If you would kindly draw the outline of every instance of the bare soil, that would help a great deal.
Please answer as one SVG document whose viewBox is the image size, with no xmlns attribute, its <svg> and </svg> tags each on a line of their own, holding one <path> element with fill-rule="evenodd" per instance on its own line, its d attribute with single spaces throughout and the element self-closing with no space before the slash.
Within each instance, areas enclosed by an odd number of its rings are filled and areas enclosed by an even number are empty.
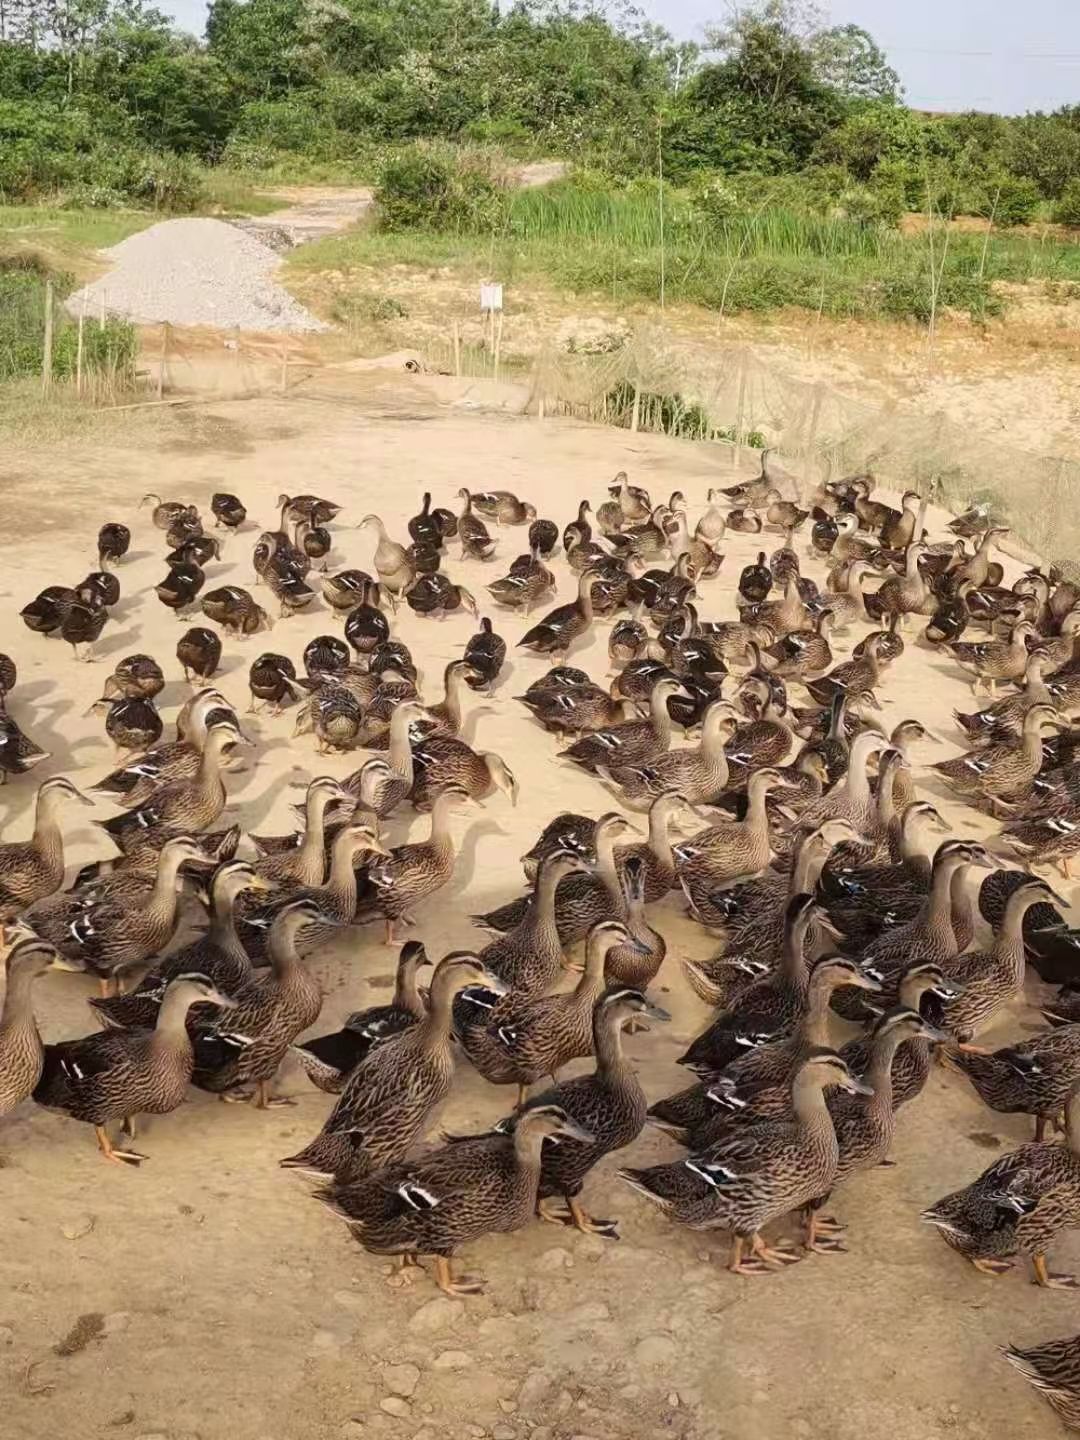
<svg viewBox="0 0 1080 1440">
<path fill-rule="evenodd" d="M 428 1281 L 398 1291 L 296 1177 L 276 1165 L 318 1130 L 330 1103 L 290 1067 L 278 1079 L 296 1108 L 263 1113 L 196 1094 L 174 1115 L 144 1121 L 139 1140 L 151 1159 L 137 1172 L 105 1164 L 87 1127 L 26 1105 L 0 1126 L 0 1214 L 3 1218 L 0 1362 L 4 1439 L 279 1440 L 811 1440 L 945 1440 L 992 1435 L 1029 1440 L 1061 1434 L 1056 1418 L 999 1358 L 996 1347 L 1075 1332 L 1076 1308 L 1065 1292 L 1035 1290 L 1021 1269 L 995 1281 L 974 1272 L 917 1219 L 920 1208 L 977 1174 L 994 1155 L 1028 1137 L 1027 1122 L 987 1113 L 959 1077 L 935 1071 L 925 1095 L 900 1117 L 894 1167 L 863 1175 L 836 1196 L 836 1211 L 849 1226 L 850 1254 L 814 1257 L 771 1279 L 734 1278 L 724 1271 L 725 1239 L 676 1229 L 613 1178 L 614 1156 L 589 1181 L 586 1200 L 595 1213 L 620 1217 L 622 1240 L 605 1242 L 541 1224 L 468 1247 L 467 1264 L 487 1276 L 487 1294 L 466 1303 L 440 1297 Z M 110 663 L 135 650 L 157 655 L 170 679 L 161 701 L 168 721 L 187 692 L 172 654 L 180 628 L 148 588 L 163 576 L 163 538 L 137 503 L 147 489 L 205 505 L 215 488 L 242 495 L 253 518 L 208 573 L 208 584 L 251 584 L 250 549 L 281 490 L 324 492 L 346 506 L 335 532 L 334 565 L 370 565 L 372 540 L 350 528 L 375 507 L 397 535 L 425 489 L 449 504 L 462 484 L 515 488 L 562 524 L 620 468 L 658 494 L 682 488 L 694 510 L 733 473 L 724 452 L 621 431 L 463 411 L 426 379 L 365 375 L 330 392 L 119 417 L 115 439 L 34 449 L 3 466 L 0 506 L 5 635 L 21 674 L 10 710 L 52 756 L 37 772 L 0 790 L 5 840 L 28 833 L 35 780 L 59 771 L 89 785 L 112 766 L 100 716 L 86 715 Z M 519 856 L 556 810 L 609 808 L 599 784 L 556 761 L 556 746 L 513 700 L 545 663 L 513 652 L 494 696 L 471 705 L 466 732 L 479 748 L 500 751 L 522 781 L 516 809 L 500 795 L 458 826 L 463 846 L 454 884 L 419 910 L 417 932 L 433 953 L 482 941 L 467 917 L 522 890 Z M 89 666 L 18 624 L 13 614 L 44 583 L 77 580 L 93 563 L 93 533 L 107 518 L 132 524 L 133 552 L 119 570 L 123 596 Z M 248 769 L 228 782 L 238 820 L 256 832 L 289 829 L 288 807 L 310 775 L 352 771 L 361 756 L 318 757 L 289 715 L 247 717 L 258 746 Z M 651 1098 L 686 1083 L 673 1061 L 706 1017 L 682 980 L 680 958 L 714 952 L 674 897 L 654 909 L 670 952 L 654 990 L 674 1020 L 628 1042 Z M 930 762 L 955 748 L 950 712 L 971 698 L 960 672 L 911 644 L 884 691 L 886 724 L 915 713 L 948 739 L 917 758 Z M 373 930 L 349 934 L 311 961 L 327 992 L 320 1029 L 389 992 L 393 959 Z M 322 607 L 265 635 L 226 642 L 221 688 L 243 710 L 250 660 L 271 647 L 298 659 L 308 638 L 340 626 Z M 392 628 L 415 649 L 429 696 L 475 626 L 468 616 L 426 620 L 403 611 Z M 36 1002 L 47 1039 L 89 1032 L 91 981 L 61 974 L 40 981 Z M 505 1113 L 512 1097 L 462 1068 L 442 1123 L 456 1130 L 480 1127 Z M 704 588 L 703 613 L 728 616 L 739 569 L 758 547 L 755 537 L 730 536 L 723 574 Z M 523 531 L 504 530 L 492 565 L 449 559 L 448 570 L 478 593 L 523 549 Z M 101 833 L 79 811 L 69 830 L 69 865 L 107 853 Z M 599 678 L 607 670 L 606 624 L 572 657 Z M 631 1152 L 637 1164 L 677 1153 L 666 1137 L 647 1131 Z M 990 1039 L 1019 1038 L 1036 1025 L 1035 1011 L 1017 1006 Z M 985 833 L 986 822 L 927 787 L 963 833 Z M 391 841 L 424 833 L 428 821 L 405 813 L 389 822 Z M 1056 1246 L 1055 1269 L 1080 1268 L 1076 1235 Z M 513 642 L 524 623 L 499 615 L 495 625 Z M 573 585 L 560 559 L 560 595 Z"/>
</svg>

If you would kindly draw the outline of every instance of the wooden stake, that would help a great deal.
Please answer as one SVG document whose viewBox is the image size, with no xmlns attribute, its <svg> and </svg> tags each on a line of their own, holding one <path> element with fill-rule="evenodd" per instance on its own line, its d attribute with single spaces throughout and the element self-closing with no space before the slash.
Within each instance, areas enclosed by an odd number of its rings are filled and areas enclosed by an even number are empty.
<svg viewBox="0 0 1080 1440">
<path fill-rule="evenodd" d="M 106 319 L 106 293 L 103 289 L 100 299 L 99 324 L 101 329 L 105 329 Z"/>
<path fill-rule="evenodd" d="M 288 342 L 283 340 L 281 350 L 281 358 L 280 389 L 282 394 L 286 393 L 287 389 L 288 355 Z"/>
<path fill-rule="evenodd" d="M 538 398 L 538 419 L 542 421 L 545 419 L 545 414 L 546 410 L 545 403 L 545 398 L 543 393 L 541 393 Z"/>
<path fill-rule="evenodd" d="M 460 335 L 458 322 L 455 318 L 453 322 L 453 347 L 455 376 L 460 378 L 462 373 Z"/>
<path fill-rule="evenodd" d="M 736 468 L 741 467 L 741 452 L 744 441 L 744 420 L 747 379 L 745 356 L 741 362 L 735 427 L 735 446 Z"/>
<path fill-rule="evenodd" d="M 43 394 L 49 394 L 52 385 L 53 363 L 53 282 L 47 279 L 45 290 L 45 304 L 42 373 L 42 386 Z"/>
<path fill-rule="evenodd" d="M 640 387 L 635 382 L 633 404 L 630 428 L 632 432 L 638 431 L 640 419 L 641 397 Z"/>
<path fill-rule="evenodd" d="M 163 397 L 165 386 L 168 346 L 169 328 L 168 321 L 162 323 L 159 365 L 157 385 L 157 396 L 159 400 Z"/>
<path fill-rule="evenodd" d="M 83 391 L 84 332 L 87 306 L 87 301 L 84 293 L 78 323 L 76 363 L 76 393 L 81 398 Z"/>
<path fill-rule="evenodd" d="M 501 351 L 501 344 L 503 328 L 503 313 L 500 311 L 498 315 L 497 324 L 495 335 L 493 355 L 493 380 L 498 381 L 498 375 Z"/>
</svg>

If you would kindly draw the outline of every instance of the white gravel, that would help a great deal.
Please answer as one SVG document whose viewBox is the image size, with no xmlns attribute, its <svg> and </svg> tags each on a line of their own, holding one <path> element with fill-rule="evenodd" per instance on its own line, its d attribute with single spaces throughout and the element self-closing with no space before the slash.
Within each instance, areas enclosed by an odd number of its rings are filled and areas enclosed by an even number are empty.
<svg viewBox="0 0 1080 1440">
<path fill-rule="evenodd" d="M 325 330 L 329 327 L 296 302 L 275 279 L 281 257 L 252 235 L 224 221 L 206 218 L 183 218 L 158 223 L 103 252 L 113 263 L 109 272 L 68 298 L 69 311 L 78 314 L 85 295 L 90 313 L 97 313 L 103 295 L 107 311 L 146 324 L 168 322 L 181 326 L 208 325 L 223 329 L 270 332 Z"/>
</svg>

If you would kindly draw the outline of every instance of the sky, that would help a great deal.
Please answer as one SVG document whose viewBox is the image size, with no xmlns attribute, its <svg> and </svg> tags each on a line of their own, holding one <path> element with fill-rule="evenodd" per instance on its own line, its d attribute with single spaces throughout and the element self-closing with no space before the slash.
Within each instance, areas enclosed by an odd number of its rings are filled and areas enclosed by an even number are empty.
<svg viewBox="0 0 1080 1440">
<path fill-rule="evenodd" d="M 1080 102 L 1080 0 L 913 0 L 841 0 L 826 7 L 834 24 L 856 23 L 872 33 L 901 77 L 907 102 L 914 107 L 935 110 L 981 109 L 1013 114 Z M 700 39 L 705 23 L 726 11 L 724 0 L 637 0 L 644 10 L 680 38 Z M 201 34 L 205 16 L 204 0 L 158 0 L 185 28 Z"/>
</svg>

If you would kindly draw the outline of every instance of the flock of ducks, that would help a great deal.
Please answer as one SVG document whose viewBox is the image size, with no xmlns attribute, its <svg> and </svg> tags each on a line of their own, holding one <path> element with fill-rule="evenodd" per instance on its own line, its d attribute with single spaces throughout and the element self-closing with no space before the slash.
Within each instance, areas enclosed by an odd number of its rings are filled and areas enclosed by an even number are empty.
<svg viewBox="0 0 1080 1440">
<path fill-rule="evenodd" d="M 280 496 L 277 528 L 260 533 L 251 559 L 276 615 L 238 584 L 205 590 L 205 568 L 222 554 L 194 504 L 146 497 L 169 551 L 156 597 L 184 623 L 175 664 L 193 689 L 168 740 L 155 704 L 167 671 L 148 654 L 121 659 L 97 701 L 117 762 L 85 795 L 62 775 L 39 786 L 32 836 L 0 844 L 0 908 L 8 974 L 0 1027 L 0 1117 L 28 1098 L 91 1126 L 107 1160 L 137 1166 L 136 1117 L 175 1110 L 192 1084 L 225 1100 L 280 1105 L 273 1081 L 287 1054 L 335 1101 L 318 1135 L 281 1164 L 319 1177 L 318 1195 L 366 1249 L 411 1268 L 427 1257 L 444 1292 L 471 1295 L 484 1283 L 451 1267 L 463 1244 L 542 1219 L 611 1237 L 618 1222 L 591 1215 L 582 1198 L 595 1165 L 655 1124 L 683 1146 L 682 1157 L 617 1175 L 679 1226 L 728 1232 L 730 1270 L 755 1277 L 845 1246 L 830 1196 L 888 1158 L 901 1110 L 918 1098 L 936 1061 L 959 1073 L 992 1110 L 1034 1117 L 1034 1138 L 923 1211 L 923 1220 L 979 1271 L 997 1275 L 1025 1256 L 1039 1286 L 1077 1288 L 1046 1263 L 1056 1236 L 1080 1224 L 1080 964 L 1059 896 L 1031 865 L 1068 866 L 1080 847 L 1080 585 L 1037 568 L 1008 585 L 993 547 L 1001 532 L 976 508 L 936 542 L 924 535 L 926 504 L 912 491 L 893 509 L 862 475 L 819 487 L 804 509 L 781 495 L 766 455 L 756 479 L 710 494 L 692 531 L 681 492 L 660 505 L 620 473 L 595 511 L 586 499 L 563 530 L 509 491 L 459 492 L 460 509 L 421 508 L 398 540 L 373 513 L 359 524 L 375 541 L 371 571 L 327 569 L 340 506 L 315 495 Z M 460 734 L 469 693 L 498 687 L 508 645 L 487 616 L 428 699 L 409 648 L 393 634 L 399 605 L 434 617 L 479 606 L 443 569 L 452 552 L 491 562 L 502 527 L 523 527 L 525 552 L 487 586 L 493 604 L 526 619 L 517 647 L 552 662 L 515 701 L 558 745 L 558 759 L 594 777 L 599 815 L 556 814 L 522 860 L 528 891 L 473 919 L 489 943 L 433 958 L 416 938 L 401 945 L 392 1002 L 350 1015 L 337 1031 L 315 1035 L 323 998 L 306 958 L 344 927 L 382 924 L 387 945 L 453 877 L 457 848 L 451 818 L 498 793 L 516 800 L 519 782 L 502 756 L 474 749 Z M 319 593 L 344 626 L 309 642 L 300 663 L 267 651 L 249 667 L 251 709 L 296 707 L 294 735 L 312 734 L 318 753 L 368 752 L 351 774 L 310 780 L 294 833 L 254 836 L 223 827 L 230 771 L 251 744 L 238 713 L 213 683 L 227 635 L 252 635 L 313 605 Z M 913 717 L 887 732 L 877 717 L 891 668 L 913 642 L 966 672 L 989 703 L 955 717 L 966 750 L 928 773 L 1001 825 L 992 848 L 956 837 L 913 779 L 911 747 L 934 737 Z M 668 955 L 649 908 L 676 891 L 717 948 L 711 959 L 681 962 L 689 985 L 714 1013 L 681 1058 L 694 1083 L 651 1104 L 625 1051 L 625 1036 L 670 1018 L 648 994 Z M 110 521 L 97 535 L 98 568 L 75 587 L 51 585 L 22 609 L 24 623 L 88 656 L 118 600 L 130 529 Z M 493 1130 L 418 1148 L 464 1057 L 490 1084 L 514 1087 L 518 1104 Z M 34 1017 L 33 982 L 57 969 L 95 975 L 97 1032 L 43 1046 Z M 1074 1427 L 1080 1427 L 1080 1337 L 1004 1354 Z M 1022 995 L 1028 964 L 1061 988 L 1035 1038 L 989 1051 L 973 1042 Z M 65 823 L 72 806 L 101 803 L 115 858 L 85 868 L 65 890 Z M 16 720 L 17 666 L 0 655 L 0 772 L 17 777 L 45 757 Z M 776 536 L 739 575 L 736 615 L 707 615 L 726 531 Z M 606 619 L 612 674 L 604 682 L 569 663 L 568 651 Z M 392 845 L 387 836 L 406 806 L 431 814 L 424 839 Z M 237 496 L 215 494 L 210 507 L 216 527 L 237 531 L 248 516 Z M 578 586 L 574 600 L 554 606 L 559 545 Z M 807 552 L 828 565 L 822 587 L 802 573 Z M 558 1072 L 586 1056 L 592 1068 L 567 1081 Z M 838 634 L 858 642 L 843 660 L 833 650 Z M 183 923 L 192 905 L 205 913 L 201 931 Z"/>
</svg>

